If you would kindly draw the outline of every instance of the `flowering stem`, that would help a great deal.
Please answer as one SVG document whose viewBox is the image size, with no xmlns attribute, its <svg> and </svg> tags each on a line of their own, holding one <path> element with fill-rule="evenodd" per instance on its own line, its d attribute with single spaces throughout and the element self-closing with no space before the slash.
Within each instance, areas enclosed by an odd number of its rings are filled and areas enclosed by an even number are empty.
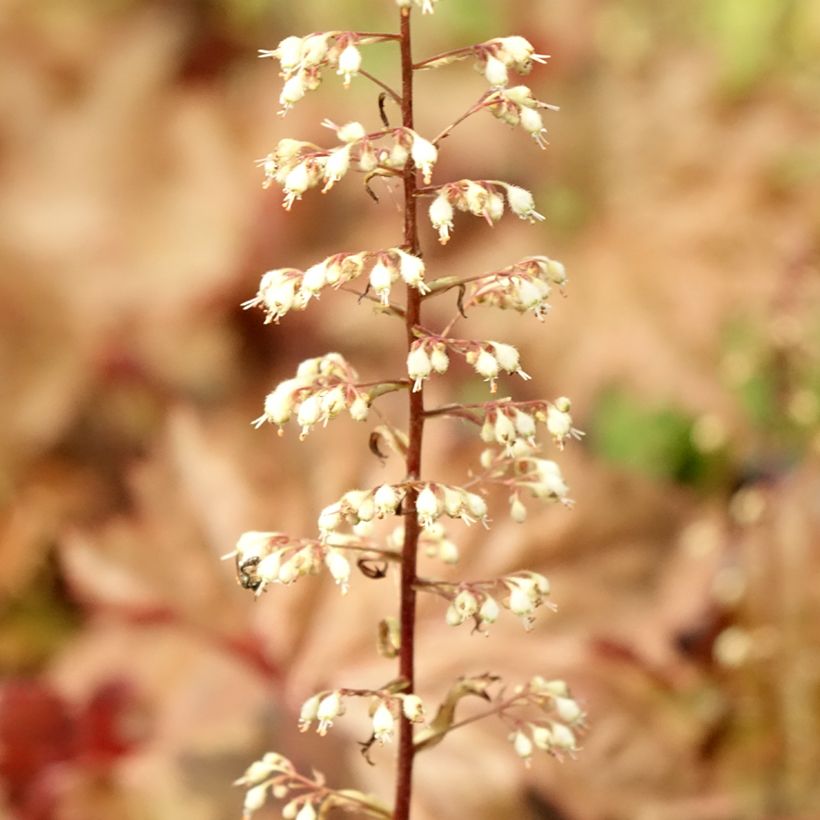
<svg viewBox="0 0 820 820">
<path fill-rule="evenodd" d="M 399 674 L 407 683 L 406 692 L 413 693 L 415 686 L 414 653 L 416 605 L 416 573 L 418 544 L 420 529 L 417 516 L 412 513 L 406 516 L 402 554 L 400 596 L 400 635 Z M 400 719 L 400 730 L 393 820 L 409 820 L 410 814 L 414 749 L 412 723 L 402 715 Z M 413 129 L 413 67 L 411 47 L 410 9 L 405 7 L 400 10 L 400 42 L 402 89 L 401 96 L 402 126 Z M 409 393 L 409 438 L 406 459 L 407 480 L 418 480 L 420 476 L 424 419 L 423 390 Z M 417 186 L 416 171 L 409 160 L 404 167 L 404 246 L 409 253 L 420 255 L 417 221 L 416 190 Z M 420 319 L 421 295 L 418 289 L 408 285 L 406 291 L 405 326 L 408 352 L 415 340 L 414 330 Z M 412 485 L 407 494 L 408 509 L 414 511 L 418 489 Z"/>
</svg>

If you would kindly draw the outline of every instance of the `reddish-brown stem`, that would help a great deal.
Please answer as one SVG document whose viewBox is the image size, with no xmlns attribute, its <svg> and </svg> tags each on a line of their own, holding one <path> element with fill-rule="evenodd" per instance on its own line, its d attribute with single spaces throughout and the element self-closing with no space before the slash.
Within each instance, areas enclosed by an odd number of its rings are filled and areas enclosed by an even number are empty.
<svg viewBox="0 0 820 820">
<path fill-rule="evenodd" d="M 400 601 L 400 637 L 399 674 L 407 683 L 406 693 L 413 692 L 415 687 L 415 663 L 416 574 L 418 542 L 420 531 L 417 516 L 413 514 L 418 490 L 413 485 L 406 496 L 409 513 L 405 518 L 405 526 L 401 568 Z M 400 719 L 400 730 L 393 820 L 409 820 L 411 802 L 414 749 L 412 725 L 403 715 Z M 402 8 L 400 12 L 400 40 L 402 85 L 401 94 L 402 126 L 413 129 L 413 70 L 411 42 L 410 9 Z M 423 394 L 421 390 L 409 393 L 409 440 L 406 459 L 407 480 L 417 480 L 420 476 L 424 417 Z M 415 167 L 408 161 L 404 169 L 404 245 L 408 252 L 420 255 L 417 221 L 416 193 L 417 181 Z M 415 339 L 414 327 L 420 323 L 421 294 L 418 290 L 408 285 L 406 299 L 405 322 L 408 352 Z"/>
</svg>

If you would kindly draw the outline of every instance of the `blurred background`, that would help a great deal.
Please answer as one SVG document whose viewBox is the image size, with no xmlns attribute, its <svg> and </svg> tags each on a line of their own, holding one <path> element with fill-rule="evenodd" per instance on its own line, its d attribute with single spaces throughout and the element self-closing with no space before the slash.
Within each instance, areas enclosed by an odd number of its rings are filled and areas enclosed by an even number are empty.
<svg viewBox="0 0 820 820">
<path fill-rule="evenodd" d="M 265 394 L 306 357 L 341 349 L 365 376 L 402 374 L 401 334 L 392 322 L 341 292 L 273 327 L 240 307 L 267 268 L 308 265 L 333 252 L 393 246 L 401 229 L 396 192 L 382 188 L 376 205 L 352 174 L 326 198 L 312 191 L 287 216 L 277 190 L 262 191 L 255 163 L 285 135 L 328 142 L 323 117 L 379 127 L 375 88 L 359 77 L 347 93 L 332 74 L 283 120 L 277 117 L 278 67 L 255 56 L 288 34 L 328 29 L 395 30 L 392 0 L 4 0 L 0 5 L 0 391 L 0 812 L 24 820 L 218 820 L 239 817 L 242 795 L 229 784 L 251 761 L 270 748 L 325 771 L 334 786 L 356 785 L 391 797 L 391 749 L 377 751 L 369 768 L 354 743 L 368 734 L 364 720 L 350 714 L 323 740 L 295 732 L 295 715 L 304 696 L 328 684 L 376 685 L 394 672 L 375 652 L 375 626 L 394 606 L 394 583 L 357 577 L 345 599 L 324 575 L 253 599 L 219 558 L 247 528 L 313 535 L 316 512 L 346 489 L 402 478 L 395 457 L 383 465 L 367 450 L 367 427 L 340 418 L 299 445 L 295 430 L 250 429 Z M 548 119 L 551 146 L 542 153 L 525 135 L 482 113 L 447 139 L 435 179 L 504 178 L 532 189 L 547 220 L 536 228 L 509 217 L 491 231 L 480 220 L 461 218 L 445 250 L 425 223 L 422 235 L 431 275 L 480 273 L 541 252 L 565 262 L 571 282 L 546 321 L 477 308 L 466 334 L 517 343 L 534 381 L 506 380 L 499 395 L 573 397 L 575 421 L 588 435 L 559 456 L 578 506 L 534 510 L 524 526 L 508 523 L 505 498 L 492 498 L 493 530 L 452 528 L 464 559 L 449 577 L 484 577 L 529 566 L 550 575 L 559 612 L 543 616 L 529 635 L 509 616 L 486 639 L 446 627 L 438 600 L 421 602 L 419 650 L 421 693 L 433 705 L 459 674 L 493 671 L 514 682 L 538 672 L 569 680 L 591 720 L 578 761 L 537 760 L 528 771 L 513 754 L 501 723 L 466 727 L 418 760 L 416 818 L 582 820 L 807 820 L 820 817 L 820 430 L 820 4 L 806 0 L 441 0 L 436 15 L 416 21 L 416 56 L 520 32 L 553 59 L 527 79 L 539 97 L 562 107 Z M 418 76 L 418 130 L 429 137 L 461 113 L 486 87 L 467 62 Z M 425 447 L 426 474 L 458 483 L 479 457 L 478 437 L 456 421 L 435 420 Z M 432 383 L 430 399 L 486 397 L 466 367 Z M 395 54 L 390 44 L 367 47 L 366 68 L 395 83 Z M 450 296 L 430 302 L 429 323 L 450 318 Z"/>
</svg>

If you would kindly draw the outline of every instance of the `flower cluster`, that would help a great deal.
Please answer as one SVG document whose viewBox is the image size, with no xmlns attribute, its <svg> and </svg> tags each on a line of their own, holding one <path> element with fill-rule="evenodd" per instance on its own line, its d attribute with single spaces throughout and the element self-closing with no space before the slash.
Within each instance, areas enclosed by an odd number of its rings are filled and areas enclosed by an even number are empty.
<svg viewBox="0 0 820 820">
<path fill-rule="evenodd" d="M 481 430 L 481 437 L 484 442 L 490 444 L 497 444 L 503 447 L 506 456 L 519 456 L 531 454 L 536 448 L 535 437 L 538 423 L 543 423 L 559 449 L 563 449 L 568 438 L 580 439 L 584 434 L 572 426 L 571 403 L 567 397 L 561 397 L 552 402 L 540 400 L 521 402 L 513 402 L 507 399 L 500 401 L 483 403 L 484 419 Z"/>
<path fill-rule="evenodd" d="M 491 226 L 501 219 L 505 210 L 505 197 L 511 211 L 520 218 L 532 222 L 544 220 L 543 216 L 535 210 L 535 204 L 532 194 L 525 189 L 505 182 L 494 180 L 477 180 L 463 179 L 443 185 L 437 189 L 438 193 L 429 207 L 428 212 L 432 226 L 438 231 L 440 244 L 446 244 L 449 240 L 452 229 L 455 210 L 466 212 L 484 218 Z"/>
<path fill-rule="evenodd" d="M 496 622 L 500 613 L 500 606 L 497 598 L 501 598 L 501 605 L 520 618 L 526 630 L 533 628 L 535 609 L 545 604 L 554 610 L 554 605 L 546 602 L 550 592 L 550 584 L 546 577 L 533 571 L 521 571 L 488 581 L 451 583 L 447 582 L 431 582 L 427 585 L 435 592 L 450 601 L 445 617 L 448 625 L 458 626 L 469 620 L 473 620 L 476 631 L 482 631 L 482 627 Z"/>
<path fill-rule="evenodd" d="M 422 723 L 425 718 L 424 706 L 422 701 L 417 695 L 392 692 L 385 690 L 372 691 L 366 690 L 341 689 L 317 693 L 306 700 L 301 707 L 298 726 L 301 732 L 306 732 L 316 723 L 317 734 L 324 736 L 338 717 L 346 712 L 345 697 L 367 697 L 371 698 L 370 709 L 374 740 L 380 744 L 391 741 L 394 737 L 396 716 L 400 713 L 413 723 Z"/>
<path fill-rule="evenodd" d="M 314 772 L 312 779 L 299 773 L 291 761 L 280 754 L 269 752 L 249 766 L 244 774 L 233 783 L 246 788 L 243 820 L 249 820 L 253 813 L 262 808 L 269 794 L 279 800 L 288 800 L 282 810 L 283 820 L 318 820 L 334 808 L 363 811 L 370 816 L 382 817 L 388 820 L 391 816 L 389 810 L 374 798 L 354 789 L 336 790 L 327 787 L 322 777 Z"/>
<path fill-rule="evenodd" d="M 535 676 L 527 686 L 518 688 L 517 692 L 530 704 L 538 708 L 544 716 L 530 721 L 518 720 L 516 729 L 509 737 L 516 754 L 528 764 L 535 748 L 560 758 L 566 755 L 572 756 L 578 749 L 575 731 L 584 727 L 585 715 L 578 703 L 572 698 L 566 683 L 561 680 L 546 681 L 542 676 Z"/>
<path fill-rule="evenodd" d="M 372 548 L 372 544 L 352 535 L 336 534 L 332 539 L 321 541 L 315 539 L 295 538 L 284 533 L 249 531 L 240 536 L 234 550 L 225 555 L 222 559 L 235 558 L 237 578 L 240 585 L 252 591 L 259 597 L 271 584 L 289 585 L 304 575 L 318 574 L 323 564 L 340 587 L 343 594 L 347 593 L 351 572 L 351 565 L 343 550 L 352 549 L 366 553 Z"/>
<path fill-rule="evenodd" d="M 534 256 L 525 258 L 510 266 L 484 275 L 473 283 L 468 304 L 478 304 L 513 310 L 523 313 L 530 311 L 539 319 L 543 320 L 551 307 L 548 302 L 554 285 L 561 287 L 567 283 L 567 275 L 562 263 L 544 256 Z"/>
<path fill-rule="evenodd" d="M 413 509 L 421 527 L 428 531 L 429 539 L 440 546 L 446 537 L 433 528 L 440 517 L 458 518 L 468 525 L 477 521 L 488 523 L 488 512 L 487 505 L 482 496 L 459 487 L 438 483 L 417 483 L 408 482 L 401 484 L 384 484 L 372 490 L 349 490 L 337 501 L 327 506 L 319 513 L 318 524 L 321 539 L 325 541 L 344 524 L 351 526 L 355 535 L 366 536 L 371 532 L 375 520 L 406 512 L 404 501 L 410 487 L 418 488 Z"/>
<path fill-rule="evenodd" d="M 535 99 L 530 88 L 524 85 L 519 85 L 508 88 L 496 88 L 487 96 L 482 104 L 482 108 L 487 108 L 494 116 L 511 126 L 521 126 L 523 130 L 531 136 L 539 147 L 546 148 L 546 129 L 539 109 L 545 109 L 557 111 L 558 107 Z"/>
<path fill-rule="evenodd" d="M 290 36 L 282 40 L 274 50 L 260 50 L 259 56 L 263 58 L 273 58 L 279 61 L 284 82 L 279 101 L 283 115 L 302 99 L 307 92 L 315 90 L 321 84 L 321 72 L 324 67 L 335 68 L 338 75 L 342 76 L 345 87 L 349 86 L 351 79 L 358 74 L 361 68 L 362 58 L 358 46 L 387 39 L 382 36 L 364 36 L 354 32 L 331 31 L 314 33 L 304 37 Z"/>
<path fill-rule="evenodd" d="M 356 386 L 358 374 L 339 353 L 328 353 L 323 356 L 305 360 L 298 367 L 295 377 L 282 382 L 265 398 L 263 415 L 253 421 L 256 428 L 267 422 L 277 425 L 281 434 L 283 424 L 295 416 L 301 430 L 300 438 L 304 438 L 317 422 L 326 423 L 346 409 L 354 420 L 361 421 L 367 418 L 372 395 Z"/>
<path fill-rule="evenodd" d="M 263 274 L 257 293 L 253 298 L 242 303 L 244 310 L 260 306 L 266 313 L 265 323 L 277 322 L 292 310 L 300 311 L 305 309 L 313 297 L 318 299 L 323 289 L 329 287 L 337 289 L 368 272 L 368 286 L 376 293 L 382 305 L 389 305 L 391 285 L 399 280 L 418 289 L 422 294 L 429 291 L 424 281 L 425 265 L 421 259 L 399 248 L 390 248 L 379 251 L 365 251 L 354 253 L 337 253 L 303 270 L 292 268 L 273 269 Z"/>
<path fill-rule="evenodd" d="M 426 184 L 431 182 L 433 168 L 438 158 L 438 151 L 435 145 L 409 128 L 399 127 L 368 133 L 360 122 L 349 122 L 340 126 L 326 119 L 323 124 L 335 132 L 341 143 L 334 148 L 324 149 L 311 142 L 291 139 L 281 139 L 275 150 L 257 162 L 264 172 L 263 188 L 268 188 L 274 182 L 281 186 L 284 192 L 283 206 L 288 210 L 307 190 L 323 185 L 322 191 L 327 192 L 353 168 L 367 174 L 380 173 L 395 174 L 401 171 L 409 160 L 421 172 Z M 389 145 L 379 144 L 386 140 L 393 140 Z"/>
<path fill-rule="evenodd" d="M 407 357 L 407 366 L 408 374 L 413 383 L 413 391 L 421 390 L 424 381 L 433 373 L 441 374 L 447 371 L 449 364 L 448 349 L 463 356 L 466 360 L 484 380 L 489 382 L 491 393 L 496 391 L 496 379 L 502 371 L 511 374 L 516 374 L 526 381 L 531 377 L 521 369 L 519 352 L 514 346 L 496 341 L 477 341 L 427 335 L 413 342 Z"/>
</svg>

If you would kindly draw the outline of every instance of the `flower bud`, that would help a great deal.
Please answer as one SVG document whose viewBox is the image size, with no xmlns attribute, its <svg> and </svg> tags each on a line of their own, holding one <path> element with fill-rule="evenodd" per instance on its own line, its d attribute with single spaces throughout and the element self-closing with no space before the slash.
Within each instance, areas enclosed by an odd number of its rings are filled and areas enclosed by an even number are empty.
<svg viewBox="0 0 820 820">
<path fill-rule="evenodd" d="M 496 441 L 500 444 L 508 444 L 515 440 L 517 436 L 517 431 L 515 425 L 506 413 L 498 411 L 494 427 L 494 436 Z"/>
<path fill-rule="evenodd" d="M 552 741 L 553 747 L 559 750 L 571 752 L 577 750 L 577 743 L 576 738 L 572 730 L 568 727 L 560 723 L 553 723 L 551 727 Z"/>
<path fill-rule="evenodd" d="M 532 726 L 532 738 L 534 743 L 537 748 L 543 751 L 550 751 L 552 747 L 552 735 L 549 729 L 543 726 Z"/>
<path fill-rule="evenodd" d="M 495 356 L 487 350 L 482 348 L 478 354 L 473 365 L 478 374 L 491 383 L 491 392 L 495 392 L 495 380 L 498 375 L 499 369 L 499 363 Z"/>
<path fill-rule="evenodd" d="M 306 802 L 296 815 L 295 820 L 316 820 L 317 815 L 312 803 Z"/>
<path fill-rule="evenodd" d="M 446 351 L 446 347 L 441 343 L 437 343 L 433 347 L 430 354 L 431 365 L 434 372 L 438 374 L 442 374 L 446 372 L 449 366 L 449 358 Z"/>
<path fill-rule="evenodd" d="M 438 557 L 444 564 L 453 565 L 457 563 L 459 559 L 459 551 L 457 545 L 448 539 L 443 539 L 438 547 Z"/>
<path fill-rule="evenodd" d="M 260 809 L 265 803 L 268 785 L 262 784 L 253 787 L 246 792 L 244 800 L 244 811 L 247 815 Z"/>
<path fill-rule="evenodd" d="M 263 583 L 271 583 L 278 580 L 282 555 L 281 551 L 275 551 L 260 560 L 259 564 L 256 567 L 256 574 Z"/>
<path fill-rule="evenodd" d="M 322 261 L 306 269 L 303 275 L 300 287 L 311 295 L 315 295 L 327 284 L 325 263 Z"/>
<path fill-rule="evenodd" d="M 445 619 L 448 626 L 460 626 L 466 618 L 451 604 L 446 611 Z"/>
<path fill-rule="evenodd" d="M 425 718 L 423 702 L 419 696 L 414 694 L 406 694 L 400 696 L 402 701 L 402 710 L 405 717 L 410 721 L 414 723 L 419 723 L 423 722 Z"/>
<path fill-rule="evenodd" d="M 509 373 L 518 373 L 524 380 L 531 378 L 521 370 L 519 353 L 515 347 L 511 345 L 497 342 L 491 342 L 495 356 L 501 369 Z"/>
<path fill-rule="evenodd" d="M 455 518 L 460 516 L 464 507 L 464 493 L 459 489 L 455 489 L 443 484 L 442 489 L 444 511 L 448 517 Z"/>
<path fill-rule="evenodd" d="M 527 760 L 531 757 L 533 750 L 533 744 L 530 738 L 523 731 L 519 730 L 513 735 L 513 746 L 516 754 L 523 759 Z"/>
<path fill-rule="evenodd" d="M 517 495 L 513 495 L 511 499 L 510 515 L 513 520 L 518 523 L 523 523 L 527 517 L 527 510 L 525 506 Z"/>
<path fill-rule="evenodd" d="M 495 599 L 490 595 L 486 595 L 482 603 L 478 613 L 480 620 L 485 623 L 490 624 L 495 623 L 498 618 L 500 610 L 499 606 Z"/>
<path fill-rule="evenodd" d="M 468 590 L 461 590 L 456 596 L 452 603 L 452 605 L 461 616 L 463 620 L 476 614 L 478 610 L 478 603 L 474 594 Z"/>
<path fill-rule="evenodd" d="M 369 412 L 369 402 L 366 394 L 361 393 L 356 396 L 349 408 L 350 417 L 355 421 L 362 421 L 366 420 Z"/>
<path fill-rule="evenodd" d="M 556 697 L 553 702 L 557 714 L 565 722 L 573 724 L 581 720 L 583 716 L 583 712 L 577 702 L 571 698 L 563 697 Z"/>
<path fill-rule="evenodd" d="M 324 535 L 338 528 L 342 522 L 342 516 L 340 504 L 337 502 L 324 508 L 320 513 L 318 520 L 318 525 L 320 532 Z"/>
</svg>

